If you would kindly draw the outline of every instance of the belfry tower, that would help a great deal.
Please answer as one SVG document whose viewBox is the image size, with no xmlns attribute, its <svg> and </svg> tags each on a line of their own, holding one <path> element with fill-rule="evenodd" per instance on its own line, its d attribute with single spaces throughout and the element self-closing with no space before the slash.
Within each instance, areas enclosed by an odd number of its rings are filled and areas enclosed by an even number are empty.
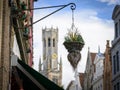
<svg viewBox="0 0 120 90">
<path fill-rule="evenodd" d="M 62 80 L 62 58 L 60 57 L 59 63 L 58 60 L 58 27 L 57 29 L 51 28 L 46 28 L 42 30 L 42 34 L 43 48 L 43 58 L 42 62 L 40 58 L 39 65 L 39 72 L 41 73 L 52 81 L 56 83 L 57 85 L 61 86 Z"/>
</svg>

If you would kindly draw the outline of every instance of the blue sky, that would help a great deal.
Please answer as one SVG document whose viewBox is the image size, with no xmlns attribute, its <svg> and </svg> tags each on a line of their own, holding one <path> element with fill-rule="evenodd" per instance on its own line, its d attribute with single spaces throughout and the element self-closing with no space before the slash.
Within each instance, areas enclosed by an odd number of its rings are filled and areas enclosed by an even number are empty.
<svg viewBox="0 0 120 90">
<path fill-rule="evenodd" d="M 33 5 L 36 7 L 40 7 L 53 6 L 66 4 L 71 3 L 71 2 L 76 4 L 76 8 L 74 12 L 75 26 L 76 26 L 83 37 L 84 41 L 85 41 L 85 45 L 81 52 L 82 56 L 81 60 L 78 65 L 78 71 L 80 72 L 84 72 L 86 64 L 87 55 L 88 49 L 89 46 L 90 48 L 90 52 L 98 52 L 98 46 L 100 46 L 100 49 L 102 53 L 105 51 L 106 40 L 110 40 L 110 44 L 114 37 L 114 24 L 112 18 L 111 20 L 113 10 L 115 5 L 119 3 L 118 1 L 112 0 L 39 0 Z M 71 26 L 71 22 L 72 23 L 70 6 L 67 7 L 56 13 L 33 25 L 33 32 L 34 38 L 33 36 L 34 42 L 34 67 L 37 71 L 38 69 L 39 58 L 43 59 L 42 58 L 42 40 L 41 36 L 42 28 L 46 28 L 45 27 L 49 28 L 53 27 L 54 28 L 58 28 L 59 30 L 58 50 L 58 54 L 59 58 L 61 56 L 63 60 L 63 78 L 62 82 L 65 88 L 71 80 L 74 80 L 74 73 L 71 66 L 67 59 L 67 55 L 68 53 L 64 46 L 63 47 L 64 37 L 66 35 L 68 30 Z M 55 10 L 56 8 L 55 9 L 51 9 L 37 10 L 34 11 L 34 21 L 35 21 L 41 18 Z M 68 77 L 68 73 L 70 73 L 69 75 Z"/>
<path fill-rule="evenodd" d="M 114 3 L 119 3 L 114 1 L 116 0 L 37 0 L 39 1 L 35 3 L 35 7 L 40 7 L 44 6 L 42 7 L 47 6 L 62 5 L 67 4 L 73 2 L 71 3 L 75 3 L 77 7 L 76 6 L 76 10 L 79 10 L 84 9 L 82 10 L 86 9 L 90 9 L 94 10 L 98 12 L 98 17 L 107 19 L 111 19 L 111 12 L 112 12 L 115 5 Z M 62 10 L 61 13 L 63 13 Z M 67 10 L 69 10 L 68 8 Z"/>
</svg>

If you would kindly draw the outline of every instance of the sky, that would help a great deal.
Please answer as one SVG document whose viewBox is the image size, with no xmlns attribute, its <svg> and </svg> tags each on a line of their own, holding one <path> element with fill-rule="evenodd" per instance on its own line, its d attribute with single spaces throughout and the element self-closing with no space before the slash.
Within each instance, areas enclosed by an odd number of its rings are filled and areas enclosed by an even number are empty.
<svg viewBox="0 0 120 90">
<path fill-rule="evenodd" d="M 88 51 L 88 47 L 90 48 L 90 52 L 98 52 L 98 47 L 100 47 L 100 51 L 103 53 L 104 53 L 106 45 L 106 40 L 110 40 L 110 45 L 114 37 L 114 23 L 112 19 L 112 13 L 114 8 L 116 4 L 119 4 L 119 1 L 115 0 L 38 0 L 38 1 L 34 3 L 34 8 L 50 6 L 63 5 L 70 3 L 74 3 L 76 4 L 76 8 L 74 11 L 74 22 L 75 26 L 81 34 L 85 42 L 85 44 L 81 52 L 82 57 L 78 65 L 78 72 L 79 72 L 83 73 L 85 69 L 86 65 L 87 55 Z M 34 55 L 34 69 L 38 71 L 39 59 L 41 58 L 42 60 L 42 36 L 42 29 L 46 28 L 45 27 L 49 28 L 54 27 L 52 28 L 57 28 L 59 29 L 58 38 L 59 36 L 58 43 L 58 61 L 60 57 L 62 57 L 63 69 L 62 83 L 65 89 L 70 82 L 70 81 L 75 79 L 74 76 L 74 72 L 71 65 L 70 64 L 67 59 L 67 55 L 68 53 L 63 44 L 64 40 L 64 38 L 66 35 L 71 26 L 72 22 L 72 12 L 69 5 L 67 7 L 48 17 L 44 19 L 33 25 L 33 37 L 34 43 L 33 41 Z M 59 9 L 57 8 L 53 8 L 51 9 L 44 9 L 34 10 L 34 21 L 38 20 L 49 14 L 55 10 Z"/>
</svg>

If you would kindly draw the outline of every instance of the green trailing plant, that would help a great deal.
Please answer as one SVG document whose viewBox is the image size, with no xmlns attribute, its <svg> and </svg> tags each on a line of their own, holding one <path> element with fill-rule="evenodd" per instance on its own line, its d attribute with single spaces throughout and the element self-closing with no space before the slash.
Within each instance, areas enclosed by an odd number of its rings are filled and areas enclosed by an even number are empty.
<svg viewBox="0 0 120 90">
<path fill-rule="evenodd" d="M 27 5 L 26 4 L 24 1 L 20 3 L 21 7 L 22 10 L 26 10 Z"/>
<path fill-rule="evenodd" d="M 25 27 L 24 31 L 23 32 L 23 36 L 27 38 L 28 40 L 29 36 L 29 31 L 28 27 Z"/>
<path fill-rule="evenodd" d="M 22 20 L 25 20 L 27 17 L 26 13 L 24 11 L 22 14 Z"/>
</svg>

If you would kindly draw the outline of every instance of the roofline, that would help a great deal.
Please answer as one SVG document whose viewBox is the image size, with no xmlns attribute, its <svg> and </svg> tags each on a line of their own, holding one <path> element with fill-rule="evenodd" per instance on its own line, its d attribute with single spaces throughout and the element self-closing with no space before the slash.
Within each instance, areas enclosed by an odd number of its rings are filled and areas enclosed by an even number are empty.
<svg viewBox="0 0 120 90">
<path fill-rule="evenodd" d="M 112 14 L 112 18 L 113 20 L 118 16 L 120 12 L 119 7 L 120 9 L 120 5 L 116 5 L 114 9 Z M 119 10 L 119 11 L 118 12 L 118 10 Z"/>
</svg>

